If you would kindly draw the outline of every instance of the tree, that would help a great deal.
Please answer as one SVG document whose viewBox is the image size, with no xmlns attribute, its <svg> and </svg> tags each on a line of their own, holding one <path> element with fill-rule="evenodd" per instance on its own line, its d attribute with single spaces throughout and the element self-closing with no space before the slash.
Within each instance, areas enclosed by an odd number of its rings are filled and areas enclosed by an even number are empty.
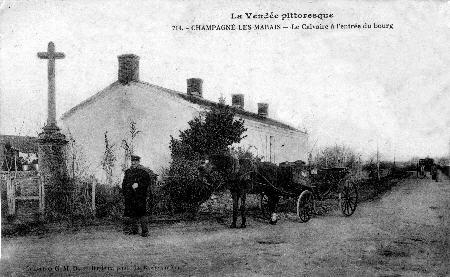
<svg viewBox="0 0 450 277">
<path fill-rule="evenodd" d="M 122 139 L 121 147 L 124 149 L 124 160 L 122 164 L 122 171 L 125 171 L 129 166 L 130 161 L 131 163 L 131 157 L 134 153 L 135 145 L 135 140 L 137 136 L 137 135 L 141 133 L 141 131 L 137 129 L 136 124 L 136 122 L 132 121 L 130 121 L 130 130 L 129 128 L 130 139 Z"/>
<path fill-rule="evenodd" d="M 354 168 L 360 166 L 360 155 L 354 151 L 349 147 L 343 145 L 341 146 L 336 145 L 332 146 L 326 147 L 319 152 L 315 160 L 315 164 L 320 167 L 340 167 L 344 166 L 350 168 Z"/>
<path fill-rule="evenodd" d="M 227 105 L 219 104 L 188 122 L 189 128 L 181 132 L 178 139 L 171 137 L 170 146 L 172 161 L 166 177 L 166 189 L 171 197 L 175 210 L 179 212 L 189 212 L 191 216 L 195 216 L 199 206 L 209 198 L 216 188 L 222 187 L 220 176 L 214 176 L 213 180 L 214 184 L 210 184 L 201 178 L 198 170 L 203 158 L 209 155 L 217 153 L 224 153 L 234 143 L 239 143 L 245 136 L 243 135 L 246 130 L 243 119 L 235 119 L 233 110 Z"/>
<path fill-rule="evenodd" d="M 106 180 L 107 184 L 111 186 L 113 182 L 113 169 L 115 165 L 116 159 L 114 152 L 114 144 L 111 144 L 109 140 L 107 130 L 104 135 L 105 139 L 104 138 L 105 146 L 105 151 L 102 158 L 101 164 L 104 171 L 106 175 Z"/>
<path fill-rule="evenodd" d="M 188 122 L 189 128 L 180 132 L 179 139 L 171 137 L 170 148 L 173 160 L 180 157 L 188 159 L 195 159 L 216 153 L 223 153 L 234 143 L 238 143 L 246 136 L 242 136 L 246 130 L 243 119 L 234 119 L 235 115 L 232 109 L 228 105 L 219 104 L 214 106 L 210 110 L 196 117 L 192 120 Z"/>
</svg>

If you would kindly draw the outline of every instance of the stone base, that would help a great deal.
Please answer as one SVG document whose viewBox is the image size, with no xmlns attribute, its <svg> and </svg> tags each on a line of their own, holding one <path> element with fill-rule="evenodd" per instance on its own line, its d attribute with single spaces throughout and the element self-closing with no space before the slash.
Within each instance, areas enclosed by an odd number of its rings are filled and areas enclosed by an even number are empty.
<svg viewBox="0 0 450 277">
<path fill-rule="evenodd" d="M 39 134 L 38 138 L 39 144 L 45 143 L 60 144 L 65 144 L 69 141 L 67 141 L 65 135 L 61 133 L 59 128 L 54 124 L 50 124 L 52 125 L 47 125 L 43 128 L 43 132 Z"/>
<path fill-rule="evenodd" d="M 69 213 L 65 199 L 70 195 L 71 187 L 68 181 L 65 152 L 65 147 L 68 142 L 63 134 L 61 133 L 56 125 L 48 125 L 43 128 L 43 132 L 39 134 L 38 138 L 39 160 L 39 168 L 41 179 L 44 185 L 45 201 L 45 214 L 50 216 L 51 218 L 56 217 L 63 216 Z"/>
</svg>

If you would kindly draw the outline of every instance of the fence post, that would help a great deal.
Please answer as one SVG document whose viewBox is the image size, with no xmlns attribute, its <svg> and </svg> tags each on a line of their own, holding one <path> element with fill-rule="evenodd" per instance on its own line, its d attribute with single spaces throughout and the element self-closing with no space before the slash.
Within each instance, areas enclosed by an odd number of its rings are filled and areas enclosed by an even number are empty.
<svg viewBox="0 0 450 277">
<path fill-rule="evenodd" d="M 7 185 L 7 195 L 8 211 L 8 215 L 14 215 L 15 213 L 15 189 L 14 182 L 12 182 L 10 174 L 9 173 L 6 181 Z"/>
<path fill-rule="evenodd" d="M 44 215 L 45 207 L 45 198 L 44 183 L 39 175 L 38 181 L 39 185 L 39 213 L 41 217 Z"/>
<path fill-rule="evenodd" d="M 96 210 L 95 199 L 97 198 L 95 197 L 96 191 L 96 181 L 94 178 L 92 181 L 92 189 L 91 198 L 92 196 L 91 203 L 91 207 L 93 215 L 95 216 Z"/>
</svg>

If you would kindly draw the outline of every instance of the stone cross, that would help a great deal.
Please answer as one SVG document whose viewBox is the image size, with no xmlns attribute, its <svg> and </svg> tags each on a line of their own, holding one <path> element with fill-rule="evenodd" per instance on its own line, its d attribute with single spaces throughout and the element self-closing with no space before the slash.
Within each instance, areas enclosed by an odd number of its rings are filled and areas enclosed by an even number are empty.
<svg viewBox="0 0 450 277">
<path fill-rule="evenodd" d="M 48 110 L 47 127 L 56 127 L 56 113 L 55 92 L 55 59 L 61 59 L 65 58 L 65 54 L 62 52 L 55 52 L 55 46 L 53 42 L 48 42 L 48 48 L 47 52 L 38 52 L 37 56 L 41 59 L 48 59 Z"/>
</svg>

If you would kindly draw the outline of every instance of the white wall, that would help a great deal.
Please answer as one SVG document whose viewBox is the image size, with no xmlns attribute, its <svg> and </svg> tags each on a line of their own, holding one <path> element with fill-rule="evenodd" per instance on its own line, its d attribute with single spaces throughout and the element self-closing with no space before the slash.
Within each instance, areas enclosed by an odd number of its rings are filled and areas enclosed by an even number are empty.
<svg viewBox="0 0 450 277">
<path fill-rule="evenodd" d="M 116 181 L 120 181 L 122 177 L 121 165 L 124 160 L 124 151 L 121 145 L 123 139 L 130 141 L 130 121 L 136 122 L 137 129 L 141 131 L 134 140 L 135 154 L 142 156 L 141 163 L 151 169 L 156 173 L 160 173 L 161 167 L 170 165 L 170 153 L 169 148 L 170 136 L 178 137 L 179 131 L 188 128 L 187 122 L 197 115 L 204 108 L 184 100 L 179 97 L 161 90 L 157 87 L 139 83 L 132 83 L 126 86 L 114 85 L 97 94 L 88 104 L 83 105 L 74 112 L 62 117 L 63 129 L 67 135 L 69 130 L 77 145 L 82 147 L 84 159 L 89 166 L 89 170 L 102 180 L 106 177 L 101 167 L 101 163 L 105 148 L 104 135 L 106 130 L 111 144 L 114 144 L 114 151 L 117 159 L 114 171 L 114 177 Z M 307 136 L 300 132 L 292 131 L 246 119 L 247 137 L 239 144 L 245 149 L 250 147 L 250 151 L 262 157 L 266 160 L 278 163 L 285 161 L 306 160 L 306 150 Z M 272 137 L 272 148 L 270 151 L 270 137 Z"/>
<path fill-rule="evenodd" d="M 104 138 L 105 131 L 108 131 L 108 135 L 116 150 L 120 149 L 120 142 L 123 135 L 123 131 L 126 125 L 125 120 L 128 116 L 127 111 L 130 107 L 130 103 L 127 99 L 124 87 L 116 85 L 100 92 L 92 98 L 87 100 L 88 104 L 83 104 L 74 112 L 61 118 L 63 131 L 69 139 L 71 136 L 75 141 L 77 153 L 77 160 L 81 162 L 81 166 L 86 166 L 89 173 L 94 173 L 97 177 L 104 178 L 101 163 L 103 154 L 105 149 Z"/>
<path fill-rule="evenodd" d="M 180 131 L 188 127 L 187 122 L 195 116 L 201 110 L 199 106 L 193 104 L 189 105 L 186 101 L 145 85 L 134 83 L 128 86 L 117 85 L 100 92 L 90 103 L 81 107 L 74 112 L 62 118 L 63 128 L 64 133 L 73 137 L 77 145 L 82 148 L 83 155 L 82 159 L 86 161 L 90 171 L 103 181 L 106 177 L 102 169 L 101 164 L 105 149 L 104 134 L 108 130 L 109 143 L 115 145 L 113 149 L 117 160 L 116 164 L 114 178 L 119 181 L 122 177 L 121 165 L 124 161 L 125 151 L 121 146 L 124 139 L 131 143 L 130 122 L 134 121 L 139 132 L 134 141 L 134 153 L 142 157 L 141 164 L 147 166 L 158 174 L 162 166 L 167 166 L 170 161 L 170 153 L 169 149 L 170 135 L 177 137 Z"/>
<path fill-rule="evenodd" d="M 161 167 L 167 167 L 171 159 L 169 150 L 170 136 L 178 137 L 180 130 L 185 130 L 188 126 L 187 122 L 199 114 L 202 110 L 200 106 L 190 103 L 178 97 L 170 95 L 157 89 L 143 85 L 137 84 L 133 89 L 133 93 L 129 95 L 133 104 L 133 118 L 137 123 L 138 128 L 142 130 L 142 134 L 137 137 L 136 144 L 136 153 L 142 157 L 142 163 L 156 172 L 160 171 Z"/>
<path fill-rule="evenodd" d="M 276 163 L 287 161 L 292 161 L 301 160 L 306 161 L 307 153 L 307 135 L 299 131 L 295 131 L 287 130 L 283 128 L 246 119 L 245 124 L 247 131 L 246 133 L 247 137 L 239 144 L 246 149 L 250 149 L 253 153 L 263 158 L 264 161 L 270 161 Z"/>
</svg>

